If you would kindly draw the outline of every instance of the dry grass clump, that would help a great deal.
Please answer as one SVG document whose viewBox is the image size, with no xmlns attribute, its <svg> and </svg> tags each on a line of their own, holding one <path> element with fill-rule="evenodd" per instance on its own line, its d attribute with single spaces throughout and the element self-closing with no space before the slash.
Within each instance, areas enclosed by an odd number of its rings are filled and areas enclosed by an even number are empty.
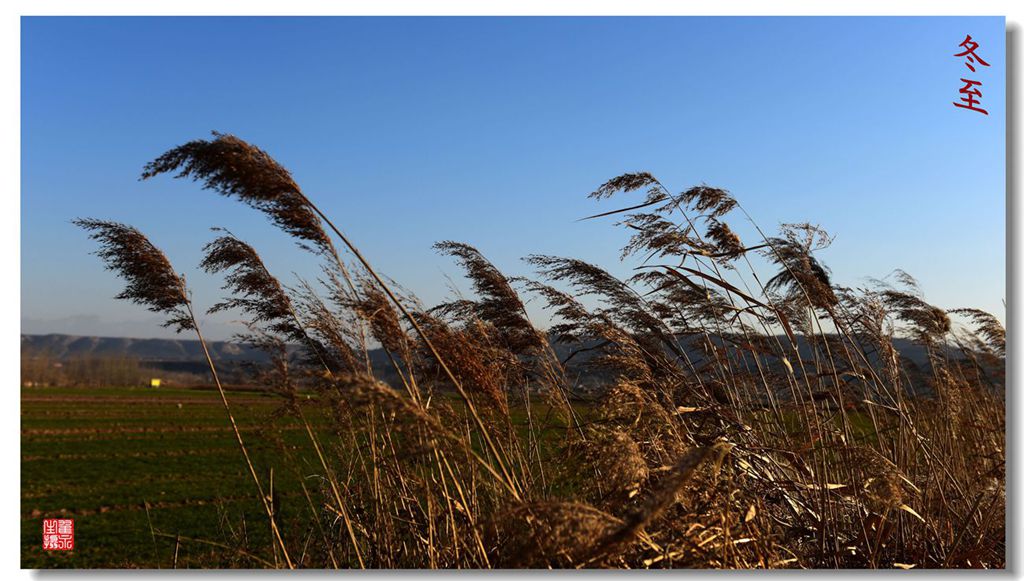
<svg viewBox="0 0 1024 581">
<path fill-rule="evenodd" d="M 375 271 L 354 245 L 303 193 L 287 171 L 263 151 L 233 136 L 217 134 L 171 150 L 146 167 L 144 178 L 172 172 L 258 209 L 324 261 L 321 278 L 285 286 L 267 270 L 255 249 L 226 231 L 206 247 L 205 270 L 224 274 L 228 297 L 213 308 L 241 312 L 251 325 L 248 340 L 274 354 L 264 376 L 267 389 L 284 397 L 282 413 L 299 418 L 317 461 L 301 465 L 285 449 L 272 467 L 316 472 L 304 520 L 280 532 L 240 434 L 238 440 L 275 534 L 274 547 L 247 548 L 248 566 L 279 562 L 298 567 L 355 568 L 621 567 L 812 568 L 1004 567 L 1005 561 L 1005 331 L 996 317 L 975 309 L 943 309 L 928 302 L 908 274 L 857 289 L 837 287 L 817 252 L 833 242 L 822 228 L 806 223 L 784 225 L 776 236 L 754 229 L 745 245 L 727 217 L 744 209 L 728 191 L 703 185 L 674 194 L 649 173 L 624 174 L 605 183 L 590 195 L 599 200 L 641 192 L 640 202 L 590 217 L 617 216 L 630 235 L 621 256 L 635 265 L 635 275 L 623 281 L 597 265 L 567 257 L 529 256 L 537 279 L 508 278 L 474 246 L 449 240 L 434 247 L 462 267 L 473 292 L 429 309 Z M 185 287 L 161 252 L 132 227 L 83 219 L 109 267 L 127 279 L 122 297 L 168 315 L 170 325 L 198 331 Z M 526 314 L 527 299 L 538 298 L 552 317 L 550 329 L 538 329 Z M 576 378 L 585 372 L 601 387 L 584 394 Z M 379 347 L 388 369 L 373 366 L 372 349 Z"/>
<path fill-rule="evenodd" d="M 504 568 L 573 568 L 586 566 L 602 540 L 615 533 L 623 524 L 620 520 L 590 505 L 578 502 L 535 502 L 521 505 L 499 514 L 492 525 L 493 531 L 489 541 L 497 550 L 496 566 Z"/>
<path fill-rule="evenodd" d="M 638 443 L 622 429 L 597 425 L 587 429 L 585 437 L 580 440 L 581 456 L 577 461 L 597 477 L 583 482 L 587 496 L 599 505 L 609 504 L 616 505 L 636 495 L 647 480 L 650 473 L 646 460 Z"/>
</svg>

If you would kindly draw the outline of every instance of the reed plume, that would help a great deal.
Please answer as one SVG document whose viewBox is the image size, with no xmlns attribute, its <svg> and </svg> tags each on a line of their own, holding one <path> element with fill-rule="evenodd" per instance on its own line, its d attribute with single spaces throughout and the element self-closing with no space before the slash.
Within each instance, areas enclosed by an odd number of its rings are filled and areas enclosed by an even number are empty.
<svg viewBox="0 0 1024 581">
<path fill-rule="evenodd" d="M 190 329 L 196 333 L 226 412 L 234 434 L 271 525 L 275 540 L 280 547 L 289 568 L 294 568 L 270 506 L 232 412 L 215 366 L 194 314 L 183 278 L 176 274 L 165 254 L 149 241 L 147 237 L 133 227 L 115 222 L 90 219 L 77 219 L 73 223 L 90 232 L 90 237 L 100 243 L 100 250 L 95 253 L 105 262 L 107 269 L 113 271 L 126 280 L 128 286 L 116 297 L 146 306 L 149 310 L 169 315 L 164 326 L 175 326 L 178 331 Z"/>
<path fill-rule="evenodd" d="M 107 269 L 113 271 L 127 282 L 126 286 L 116 297 L 145 307 L 149 310 L 167 316 L 162 326 L 174 328 L 178 332 L 195 328 L 189 309 L 189 301 L 183 278 L 177 274 L 164 253 L 149 241 L 147 237 L 134 227 L 116 222 L 93 219 L 76 219 L 72 223 L 89 232 L 89 237 L 100 244 L 100 249 L 94 253 L 102 259 Z"/>
<path fill-rule="evenodd" d="M 898 320 L 906 324 L 918 340 L 926 344 L 931 345 L 941 341 L 952 328 L 951 320 L 945 310 L 930 304 L 925 301 L 916 280 L 904 271 L 898 270 L 895 274 L 898 283 L 902 285 L 902 290 L 889 285 L 884 285 L 879 295 Z"/>
<path fill-rule="evenodd" d="M 718 219 L 736 207 L 736 200 L 725 190 L 702 185 L 688 189 L 680 195 L 682 201 L 693 206 L 696 210 L 709 219 Z"/>
<path fill-rule="evenodd" d="M 581 296 L 590 295 L 600 296 L 606 303 L 600 311 L 629 328 L 645 332 L 660 334 L 665 330 L 662 321 L 652 314 L 641 296 L 623 282 L 597 266 L 577 259 L 538 255 L 531 255 L 526 260 L 543 276 L 552 281 L 569 283 Z"/>
<path fill-rule="evenodd" d="M 706 237 L 714 242 L 717 256 L 727 260 L 734 259 L 742 255 L 745 249 L 738 235 L 729 228 L 728 224 L 715 220 L 711 220 L 706 233 Z"/>
<path fill-rule="evenodd" d="M 450 241 L 435 243 L 434 248 L 441 253 L 454 257 L 465 270 L 479 299 L 468 304 L 475 316 L 495 326 L 505 347 L 514 353 L 521 354 L 539 349 L 542 344 L 541 336 L 529 321 L 524 304 L 508 279 L 475 248 L 467 244 Z"/>
<path fill-rule="evenodd" d="M 949 309 L 947 312 L 963 316 L 969 319 L 973 324 L 975 333 L 983 339 L 983 345 L 998 357 L 1006 356 L 1006 331 L 1000 321 L 994 316 L 980 309 L 968 308 Z"/>
<path fill-rule="evenodd" d="M 318 252 L 333 254 L 335 250 L 318 217 L 288 171 L 262 150 L 232 135 L 213 132 L 214 140 L 195 140 L 169 150 L 145 166 L 141 179 L 146 180 L 165 173 L 175 173 L 175 177 L 202 182 L 203 188 L 213 190 L 227 197 L 235 198 L 266 214 L 275 225 L 302 242 L 304 246 Z"/>
<path fill-rule="evenodd" d="M 813 251 L 826 246 L 832 242 L 827 233 L 818 227 L 808 224 L 786 225 L 783 230 L 783 237 L 770 238 L 767 242 L 769 248 L 763 251 L 766 256 L 780 267 L 780 271 L 767 281 L 765 288 L 769 291 L 779 290 L 788 291 L 790 299 L 803 298 L 812 306 L 827 309 L 833 308 L 839 302 L 833 289 L 829 269 L 812 255 Z"/>
<path fill-rule="evenodd" d="M 231 292 L 231 296 L 219 302 L 209 309 L 210 314 L 237 308 L 250 316 L 253 322 L 268 325 L 270 331 L 293 341 L 302 342 L 306 340 L 305 333 L 299 325 L 291 301 L 281 283 L 271 274 L 254 248 L 225 230 L 219 230 L 225 233 L 203 247 L 205 255 L 200 265 L 208 274 L 226 272 L 224 290 Z"/>
</svg>

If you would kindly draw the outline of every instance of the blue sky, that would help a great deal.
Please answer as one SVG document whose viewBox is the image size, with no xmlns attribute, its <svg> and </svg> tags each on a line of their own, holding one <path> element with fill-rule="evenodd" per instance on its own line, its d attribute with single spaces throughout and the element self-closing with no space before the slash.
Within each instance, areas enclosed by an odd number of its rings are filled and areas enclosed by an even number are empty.
<svg viewBox="0 0 1024 581">
<path fill-rule="evenodd" d="M 786 222 L 818 222 L 837 237 L 821 255 L 838 283 L 853 286 L 901 267 L 919 279 L 929 301 L 944 307 L 977 306 L 1004 318 L 1005 275 L 1004 22 L 1003 18 L 27 18 L 22 23 L 22 331 L 165 337 L 156 317 L 137 306 L 112 300 L 121 284 L 102 268 L 85 236 L 68 222 L 79 215 L 120 220 L 140 227 L 186 274 L 200 309 L 221 298 L 220 280 L 196 270 L 211 226 L 225 226 L 255 245 L 280 276 L 315 274 L 315 264 L 254 211 L 180 180 L 137 181 L 142 165 L 167 149 L 215 130 L 233 133 L 262 147 L 290 169 L 303 188 L 356 242 L 371 261 L 430 305 L 448 297 L 460 271 L 430 249 L 435 240 L 452 239 L 472 243 L 508 274 L 530 274 L 521 257 L 534 253 L 574 256 L 629 274 L 617 255 L 628 234 L 606 221 L 576 221 L 629 199 L 598 205 L 584 196 L 604 181 L 626 171 L 650 171 L 676 192 L 701 183 L 729 189 L 767 232 Z M 954 107 L 963 76 L 981 81 L 986 116 Z M 953 54 L 967 33 L 980 43 L 979 54 L 992 66 L 971 74 Z M 232 315 L 202 321 L 213 338 L 230 336 Z M 755 238 L 752 229 L 736 216 L 732 225 L 747 241 Z"/>
</svg>

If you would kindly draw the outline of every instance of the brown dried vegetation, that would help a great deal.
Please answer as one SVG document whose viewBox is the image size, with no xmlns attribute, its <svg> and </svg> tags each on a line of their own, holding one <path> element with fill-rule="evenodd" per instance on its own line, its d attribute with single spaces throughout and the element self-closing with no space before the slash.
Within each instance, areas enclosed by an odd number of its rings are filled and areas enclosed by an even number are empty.
<svg viewBox="0 0 1024 581">
<path fill-rule="evenodd" d="M 279 354 L 266 384 L 288 399 L 282 409 L 303 419 L 314 411 L 331 418 L 330 435 L 307 429 L 323 487 L 311 490 L 308 520 L 317 542 L 284 534 L 265 553 L 292 555 L 286 565 L 329 568 L 664 567 L 779 568 L 1005 567 L 1005 331 L 997 318 L 976 309 L 944 310 L 926 302 L 910 276 L 860 289 L 838 288 L 816 253 L 832 242 L 827 232 L 809 224 L 784 225 L 776 237 L 756 231 L 756 243 L 747 247 L 725 219 L 742 208 L 728 191 L 701 185 L 674 195 L 650 173 L 622 174 L 590 195 L 599 201 L 638 190 L 647 194 L 639 203 L 591 217 L 619 215 L 631 235 L 622 258 L 637 261 L 635 277 L 622 281 L 601 267 L 568 257 L 530 256 L 538 280 L 508 278 L 478 250 L 464 243 L 442 242 L 435 247 L 463 267 L 474 294 L 427 310 L 375 272 L 346 237 L 304 195 L 286 170 L 261 150 L 229 134 L 172 149 L 146 167 L 144 178 L 172 172 L 259 209 L 324 261 L 324 278 L 288 289 L 267 270 L 255 249 L 226 232 L 206 247 L 205 270 L 225 273 L 229 298 L 214 307 L 244 312 L 254 329 L 252 340 Z M 162 253 L 131 226 L 82 219 L 101 247 L 99 255 L 129 283 L 119 297 L 145 305 L 182 330 L 195 328 L 186 288 Z M 545 303 L 553 321 L 548 330 L 536 328 L 527 315 L 523 293 Z M 571 377 L 581 369 L 600 375 L 606 385 L 599 393 L 579 394 Z M 369 351 L 381 347 L 392 369 L 388 383 L 373 375 Z M 909 339 L 927 360 L 913 362 L 896 344 Z M 296 360 L 284 352 L 289 343 L 306 353 Z"/>
</svg>

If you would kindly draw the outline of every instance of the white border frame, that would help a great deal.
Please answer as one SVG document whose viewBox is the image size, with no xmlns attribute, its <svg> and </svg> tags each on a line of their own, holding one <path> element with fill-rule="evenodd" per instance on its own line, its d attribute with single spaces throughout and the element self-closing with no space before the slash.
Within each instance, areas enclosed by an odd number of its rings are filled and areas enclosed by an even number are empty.
<svg viewBox="0 0 1024 581">
<path fill-rule="evenodd" d="M 190 0 L 139 2 L 120 0 L 78 1 L 68 0 L 33 2 L 16 0 L 4 3 L 0 30 L 0 75 L 6 81 L 2 86 L 3 138 L 0 144 L 0 172 L 5 183 L 0 198 L 0 272 L 15 273 L 0 288 L 1 303 L 9 306 L 0 312 L 0 353 L 3 401 L 0 411 L 2 430 L 0 465 L 11 475 L 0 480 L 0 562 L 5 573 L 20 568 L 20 204 L 21 195 L 20 178 L 20 46 L 21 16 L 100 16 L 123 15 L 152 16 L 188 15 L 203 16 L 265 15 L 270 16 L 369 15 L 469 15 L 494 16 L 532 15 L 547 16 L 575 15 L 804 16 L 1007 16 L 1007 49 L 1007 268 L 1008 392 L 1007 475 L 1008 504 L 1007 543 L 1007 574 L 1020 577 L 1021 533 L 1019 474 L 1020 456 L 1020 432 L 1015 420 L 1022 418 L 1019 365 L 1022 348 L 1018 341 L 1020 316 L 1018 312 L 1020 237 L 1014 226 L 1020 223 L 1022 206 L 1017 199 L 1021 153 L 1018 142 L 1021 21 L 1024 3 L 992 0 L 945 2 L 863 0 L 859 2 L 816 2 L 805 0 L 788 0 L 769 3 L 750 0 L 684 3 L 659 0 L 598 0 L 579 4 L 562 0 L 502 0 L 485 3 L 460 0 L 386 0 L 374 2 L 336 2 L 330 5 L 310 0 L 228 2 L 223 0 Z M 103 571 L 65 573 L 20 571 L 20 576 L 111 575 L 116 573 Z M 492 571 L 487 577 L 530 574 Z M 797 575 L 801 573 L 739 573 L 734 574 Z M 966 572 L 936 572 L 942 575 L 972 575 Z M 716 572 L 688 572 L 679 574 L 712 575 Z M 225 575 L 253 574 L 249 572 L 218 572 Z M 875 573 L 842 572 L 851 576 Z M 409 571 L 391 573 L 407 576 Z"/>
</svg>

